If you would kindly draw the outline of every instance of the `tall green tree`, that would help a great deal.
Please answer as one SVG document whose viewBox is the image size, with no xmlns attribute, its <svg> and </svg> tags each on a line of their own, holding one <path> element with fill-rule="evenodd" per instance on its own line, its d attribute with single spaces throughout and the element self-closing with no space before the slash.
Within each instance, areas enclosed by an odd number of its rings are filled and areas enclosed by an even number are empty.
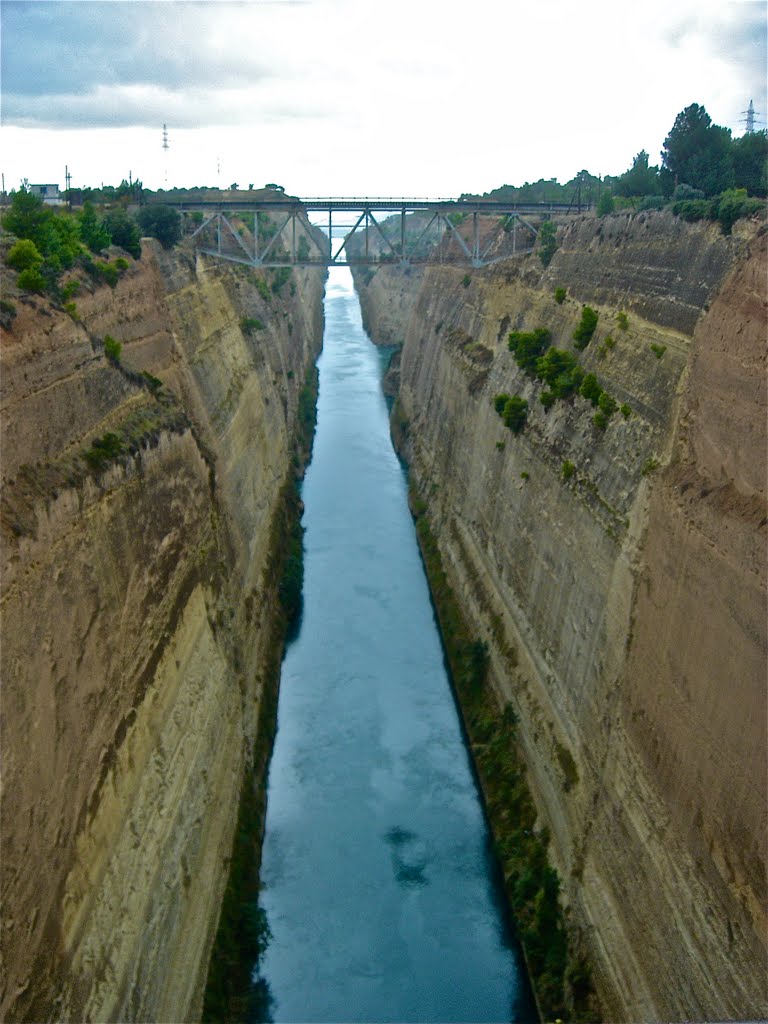
<svg viewBox="0 0 768 1024">
<path fill-rule="evenodd" d="M 111 239 L 109 233 L 97 216 L 95 208 L 91 202 L 86 201 L 79 216 L 80 235 L 83 242 L 95 253 L 100 252 L 110 244 Z"/>
<path fill-rule="evenodd" d="M 108 212 L 104 219 L 104 227 L 108 232 L 113 243 L 127 251 L 130 255 L 137 259 L 141 257 L 140 233 L 138 225 L 133 217 L 128 214 L 125 210 L 120 208 Z"/>
<path fill-rule="evenodd" d="M 683 182 L 702 190 L 706 196 L 712 196 L 732 187 L 734 183 L 734 173 L 730 130 L 714 124 L 703 106 L 693 103 L 678 114 L 668 136 L 665 140 L 662 155 L 663 165 L 678 184 Z"/>
<path fill-rule="evenodd" d="M 11 195 L 10 207 L 3 217 L 3 228 L 19 238 L 29 239 L 34 242 L 40 252 L 45 256 L 50 236 L 50 223 L 53 216 L 52 210 L 44 204 L 42 199 L 22 187 Z"/>
<path fill-rule="evenodd" d="M 758 132 L 749 132 L 733 141 L 732 148 L 736 187 L 746 189 L 750 195 L 760 197 L 768 196 L 768 133 L 765 129 Z"/>
<path fill-rule="evenodd" d="M 615 194 L 622 197 L 657 195 L 661 192 L 658 166 L 649 166 L 649 155 L 645 150 L 641 150 L 634 158 L 632 166 L 615 180 L 613 188 Z"/>
<path fill-rule="evenodd" d="M 144 206 L 139 213 L 139 223 L 142 230 L 147 234 L 158 239 L 165 248 L 170 248 L 181 238 L 181 219 L 179 214 L 174 208 L 163 205 Z"/>
</svg>

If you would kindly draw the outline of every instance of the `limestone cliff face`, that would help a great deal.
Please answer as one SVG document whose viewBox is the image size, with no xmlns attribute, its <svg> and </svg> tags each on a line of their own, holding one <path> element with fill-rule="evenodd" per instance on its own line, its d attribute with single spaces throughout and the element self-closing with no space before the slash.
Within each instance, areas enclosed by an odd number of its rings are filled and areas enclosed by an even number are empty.
<svg viewBox="0 0 768 1024">
<path fill-rule="evenodd" d="M 731 1019 L 767 1013 L 765 925 L 766 748 L 765 233 L 746 225 L 730 240 L 710 226 L 681 224 L 665 214 L 575 220 L 560 229 L 561 248 L 545 273 L 533 258 L 474 271 L 466 287 L 463 269 L 427 269 L 405 331 L 400 395 L 392 418 L 419 495 L 426 501 L 447 572 L 468 616 L 491 651 L 491 680 L 502 706 L 510 701 L 520 717 L 519 733 L 535 798 L 551 836 L 551 856 L 560 873 L 573 927 L 587 951 L 607 1020 Z M 538 398 L 543 386 L 521 373 L 506 345 L 509 330 L 548 327 L 555 347 L 568 348 L 584 302 L 599 310 L 598 331 L 580 361 L 631 414 L 614 413 L 605 432 L 593 425 L 591 404 L 579 396 L 545 411 Z M 519 436 L 505 428 L 491 401 L 499 393 L 521 394 L 530 404 L 528 424 Z M 557 285 L 569 291 L 562 306 L 552 296 Z M 398 270 L 379 270 L 381 288 Z M 628 329 L 621 330 L 617 312 L 628 313 Z M 376 333 L 376 308 L 367 317 Z"/>
<path fill-rule="evenodd" d="M 114 290 L 82 282 L 77 323 L 42 297 L 19 301 L 11 329 L 2 333 L 3 574 L 2 578 L 3 758 L 2 898 L 4 921 L 1 1015 L 4 1020 L 193 1020 L 198 1014 L 227 871 L 241 782 L 255 743 L 265 650 L 273 634 L 275 591 L 268 537 L 291 466 L 299 389 L 322 341 L 321 275 L 294 271 L 291 293 L 264 299 L 252 270 L 219 266 L 145 242 L 142 260 L 130 266 Z M 107 333 L 123 344 L 119 366 L 106 359 L 101 342 Z M 102 456 L 97 443 L 111 433 L 122 448 Z M 249 316 L 264 327 L 244 334 L 240 323 Z"/>
</svg>

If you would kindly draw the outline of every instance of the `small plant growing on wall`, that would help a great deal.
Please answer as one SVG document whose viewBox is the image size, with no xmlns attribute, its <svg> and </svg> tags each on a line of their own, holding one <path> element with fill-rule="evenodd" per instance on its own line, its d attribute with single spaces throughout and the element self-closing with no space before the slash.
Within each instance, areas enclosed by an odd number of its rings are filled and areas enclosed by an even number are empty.
<svg viewBox="0 0 768 1024">
<path fill-rule="evenodd" d="M 584 350 L 589 343 L 595 331 L 598 320 L 598 314 L 592 307 L 585 305 L 582 310 L 582 315 L 580 323 L 573 332 L 573 338 L 575 343 L 575 347 L 579 350 Z"/>
<path fill-rule="evenodd" d="M 562 464 L 561 471 L 562 478 L 565 482 L 572 478 L 575 472 L 575 465 L 569 460 L 564 460 Z"/>
<path fill-rule="evenodd" d="M 264 324 L 258 318 L 248 317 L 243 317 L 240 322 L 240 326 L 243 333 L 250 335 L 257 331 L 264 330 Z"/>
<path fill-rule="evenodd" d="M 528 413 L 528 401 L 515 394 L 506 402 L 502 414 L 503 423 L 514 433 L 520 433 L 525 425 Z"/>
<path fill-rule="evenodd" d="M 469 274 L 465 274 L 462 280 L 462 284 L 464 288 L 470 287 L 469 286 L 471 282 L 471 278 Z"/>
<path fill-rule="evenodd" d="M 110 335 L 106 335 L 104 339 L 104 348 L 105 354 L 109 360 L 115 363 L 120 363 L 122 344 Z"/>
</svg>

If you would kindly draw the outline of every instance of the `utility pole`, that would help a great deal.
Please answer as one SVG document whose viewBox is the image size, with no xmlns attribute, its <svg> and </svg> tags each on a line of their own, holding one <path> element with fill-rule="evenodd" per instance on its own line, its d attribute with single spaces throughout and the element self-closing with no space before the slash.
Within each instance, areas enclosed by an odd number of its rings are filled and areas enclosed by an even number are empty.
<svg viewBox="0 0 768 1024">
<path fill-rule="evenodd" d="M 165 166 L 164 170 L 165 180 L 165 188 L 167 191 L 168 183 L 168 173 L 167 154 L 169 146 L 167 126 L 164 122 L 163 127 L 162 140 L 162 145 L 165 155 Z"/>
</svg>

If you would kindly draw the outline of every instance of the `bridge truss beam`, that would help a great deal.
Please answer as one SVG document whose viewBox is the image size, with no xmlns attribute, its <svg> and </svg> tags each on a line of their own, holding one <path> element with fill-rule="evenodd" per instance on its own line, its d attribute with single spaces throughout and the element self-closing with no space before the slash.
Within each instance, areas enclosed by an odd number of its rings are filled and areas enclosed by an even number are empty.
<svg viewBox="0 0 768 1024">
<path fill-rule="evenodd" d="M 189 237 L 195 241 L 197 251 L 225 260 L 263 268 L 302 266 L 375 266 L 394 263 L 405 265 L 450 264 L 477 267 L 532 252 L 538 229 L 516 209 L 498 204 L 467 210 L 462 203 L 426 204 L 400 202 L 399 208 L 383 206 L 384 200 L 352 207 L 350 199 L 325 202 L 313 201 L 308 209 L 327 215 L 327 230 L 309 222 L 306 205 L 296 203 L 253 203 L 247 212 L 214 208 Z M 252 217 L 250 245 L 232 221 L 236 215 L 243 224 Z M 334 213 L 358 213 L 353 223 L 344 225 L 334 222 Z M 499 256 L 498 243 L 501 232 L 511 235 L 511 245 Z M 416 222 L 415 230 L 409 231 L 408 217 L 421 214 L 424 223 Z M 388 213 L 388 231 L 377 218 L 374 211 Z M 446 241 L 454 243 L 453 253 L 446 252 Z M 520 228 L 523 232 L 523 245 L 518 244 Z M 488 218 L 497 220 L 497 224 L 489 227 Z M 395 217 L 399 218 L 397 226 L 391 223 Z"/>
</svg>

